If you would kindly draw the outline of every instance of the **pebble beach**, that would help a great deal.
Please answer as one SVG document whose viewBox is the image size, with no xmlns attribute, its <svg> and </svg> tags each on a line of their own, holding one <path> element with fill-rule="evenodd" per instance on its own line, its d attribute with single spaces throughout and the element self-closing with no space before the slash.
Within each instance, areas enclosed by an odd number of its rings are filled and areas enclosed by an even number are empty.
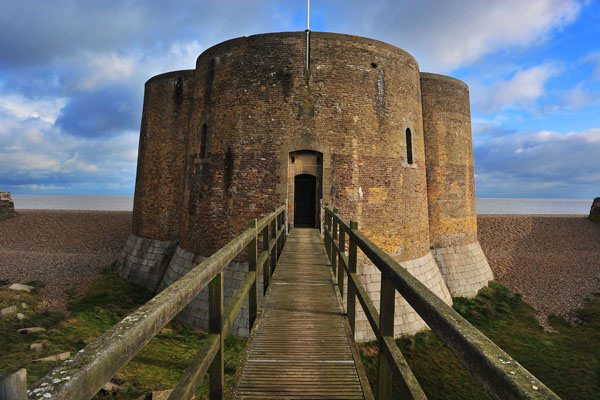
<svg viewBox="0 0 600 400">
<path fill-rule="evenodd" d="M 513 291 L 522 294 L 526 302 L 535 308 L 542 323 L 548 315 L 559 315 L 569 318 L 571 311 L 581 306 L 584 300 L 592 294 L 600 292 L 600 224 L 591 222 L 585 215 L 478 215 L 478 235 L 480 243 L 488 259 L 496 280 L 508 287 Z"/>
<path fill-rule="evenodd" d="M 572 310 L 579 307 L 587 296 L 600 292 L 600 224 L 594 224 L 582 215 L 479 215 L 478 220 L 480 242 L 493 270 L 496 280 L 523 295 L 526 301 L 536 309 L 542 321 L 549 315 L 555 314 L 568 317 Z M 66 310 L 69 289 L 81 293 L 108 266 L 115 260 L 129 233 L 131 224 L 131 211 L 70 211 L 48 210 L 17 210 L 18 216 L 0 222 L 0 280 L 22 283 L 38 280 L 44 283 L 41 293 L 48 310 Z"/>
<path fill-rule="evenodd" d="M 61 311 L 67 308 L 67 291 L 83 292 L 90 283 L 94 281 L 107 266 L 114 262 L 130 231 L 131 223 L 131 212 L 97 211 L 26 210 L 17 210 L 18 216 L 0 221 L 0 280 L 21 283 L 40 281 L 45 284 L 40 292 L 43 299 L 43 304 L 49 311 Z"/>
</svg>

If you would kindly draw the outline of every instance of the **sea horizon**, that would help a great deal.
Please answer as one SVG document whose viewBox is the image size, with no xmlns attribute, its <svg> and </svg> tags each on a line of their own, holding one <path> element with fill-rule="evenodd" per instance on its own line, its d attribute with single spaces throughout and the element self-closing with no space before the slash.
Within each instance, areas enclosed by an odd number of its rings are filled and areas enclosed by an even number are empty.
<svg viewBox="0 0 600 400">
<path fill-rule="evenodd" d="M 30 210 L 34 209 L 61 210 L 110 211 L 132 211 L 134 195 L 92 194 L 67 194 L 63 195 L 47 194 L 12 194 L 15 210 Z M 593 199 L 535 198 L 495 198 L 477 197 L 476 202 L 478 214 L 575 214 L 588 215 Z"/>
</svg>

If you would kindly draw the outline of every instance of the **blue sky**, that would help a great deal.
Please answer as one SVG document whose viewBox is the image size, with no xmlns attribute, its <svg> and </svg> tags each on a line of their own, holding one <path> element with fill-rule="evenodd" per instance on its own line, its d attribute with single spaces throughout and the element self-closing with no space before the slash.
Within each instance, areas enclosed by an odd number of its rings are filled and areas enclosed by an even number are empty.
<svg viewBox="0 0 600 400">
<path fill-rule="evenodd" d="M 133 194 L 144 81 L 154 75 L 171 70 L 193 68 L 197 55 L 210 46 L 230 38 L 264 32 L 304 30 L 305 0 L 243 0 L 145 1 L 3 0 L 0 4 L 0 189 L 22 194 Z M 600 2 L 591 0 L 493 0 L 399 1 L 313 0 L 311 29 L 361 35 L 389 42 L 410 52 L 419 60 L 421 70 L 452 75 L 470 84 L 477 191 L 478 197 L 532 197 L 591 198 L 600 195 Z"/>
</svg>

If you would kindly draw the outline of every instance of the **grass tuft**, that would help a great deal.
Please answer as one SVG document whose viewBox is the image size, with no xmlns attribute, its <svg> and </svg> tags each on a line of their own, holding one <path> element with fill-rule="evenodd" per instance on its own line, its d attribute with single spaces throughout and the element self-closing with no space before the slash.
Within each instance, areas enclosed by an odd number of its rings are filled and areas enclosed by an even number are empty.
<svg viewBox="0 0 600 400">
<path fill-rule="evenodd" d="M 123 280 L 114 273 L 111 268 L 107 268 L 97 282 L 82 296 L 71 290 L 68 313 L 49 312 L 36 310 L 36 305 L 41 302 L 38 293 L 22 294 L 17 301 L 13 292 L 5 289 L 0 291 L 0 304 L 27 302 L 29 309 L 26 321 L 18 321 L 14 318 L 4 318 L 0 320 L 0 374 L 13 372 L 23 367 L 27 369 L 29 386 L 61 363 L 33 363 L 34 359 L 66 351 L 74 353 L 84 347 L 127 315 L 150 299 L 152 295 L 143 289 Z M 164 328 L 144 349 L 116 374 L 113 380 L 122 385 L 116 394 L 98 394 L 95 399 L 136 399 L 151 392 L 171 389 L 176 385 L 206 337 L 205 332 L 173 323 Z M 234 373 L 239 364 L 246 340 L 228 336 L 226 340 L 225 358 L 226 386 L 231 388 Z M 46 332 L 30 335 L 22 335 L 16 332 L 17 328 L 36 326 L 47 328 Z M 41 353 L 29 351 L 29 344 L 49 340 L 49 347 Z M 197 400 L 208 398 L 208 388 L 205 381 L 196 395 Z"/>
</svg>

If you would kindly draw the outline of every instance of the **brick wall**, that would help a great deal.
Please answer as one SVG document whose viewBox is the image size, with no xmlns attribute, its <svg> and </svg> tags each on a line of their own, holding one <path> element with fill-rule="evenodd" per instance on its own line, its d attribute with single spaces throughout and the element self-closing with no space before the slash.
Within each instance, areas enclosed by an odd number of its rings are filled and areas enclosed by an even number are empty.
<svg viewBox="0 0 600 400">
<path fill-rule="evenodd" d="M 467 85 L 457 79 L 439 75 L 422 73 L 421 78 L 421 87 L 423 107 L 423 119 L 425 142 L 425 153 L 427 160 L 427 191 L 429 202 L 429 224 L 431 244 L 435 247 L 454 245 L 465 245 L 477 241 L 477 225 L 475 203 L 474 166 L 472 150 L 469 93 Z"/>
<path fill-rule="evenodd" d="M 136 236 L 166 241 L 176 239 L 178 235 L 184 178 L 185 152 L 186 147 L 193 80 L 193 71 L 177 71 L 154 77 L 146 83 L 140 137 L 133 216 L 132 231 Z"/>
<path fill-rule="evenodd" d="M 402 50 L 381 42 L 347 35 L 316 33 L 312 35 L 312 68 L 309 76 L 304 73 L 304 34 L 300 32 L 251 36 L 222 43 L 204 52 L 197 60 L 187 152 L 188 166 L 181 219 L 180 243 L 186 250 L 209 256 L 243 229 L 249 219 L 258 217 L 284 201 L 289 191 L 286 171 L 290 152 L 301 150 L 319 151 L 323 154 L 323 197 L 325 202 L 337 206 L 344 215 L 357 219 L 367 234 L 386 250 L 402 253 L 406 260 L 424 256 L 429 251 L 426 184 L 419 73 L 416 61 Z M 205 124 L 208 132 L 206 161 L 194 163 L 201 145 L 195 132 L 201 132 Z M 406 161 L 405 128 L 410 128 L 413 135 L 414 163 L 410 166 Z"/>
</svg>

